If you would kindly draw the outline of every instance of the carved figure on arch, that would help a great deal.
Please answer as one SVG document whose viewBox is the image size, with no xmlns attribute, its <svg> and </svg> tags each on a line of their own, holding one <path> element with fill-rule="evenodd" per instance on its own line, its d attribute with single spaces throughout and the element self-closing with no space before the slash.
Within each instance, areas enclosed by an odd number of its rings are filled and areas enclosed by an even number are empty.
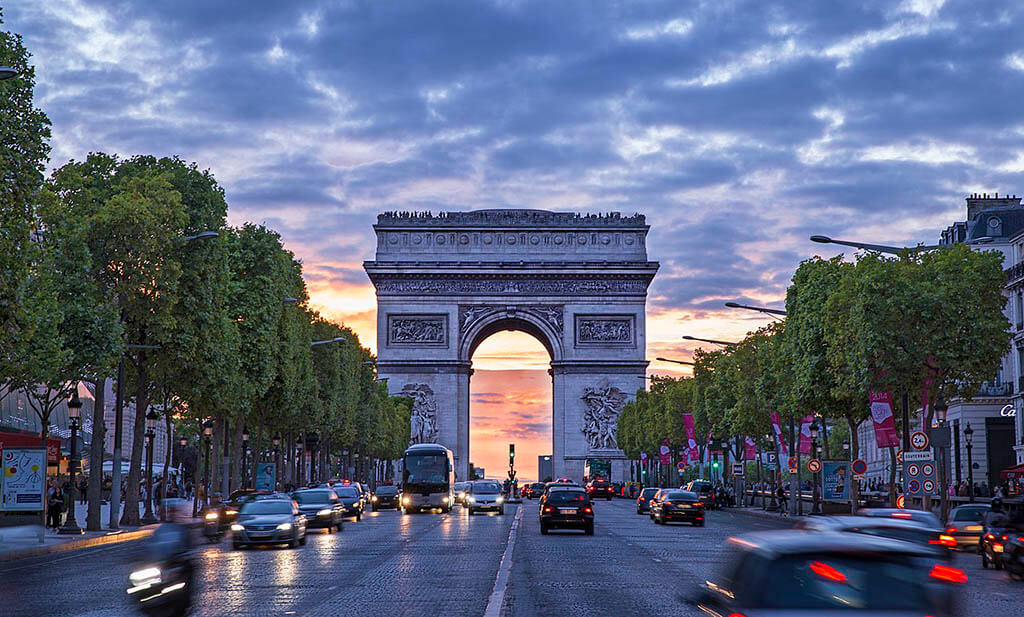
<svg viewBox="0 0 1024 617">
<path fill-rule="evenodd" d="M 587 406 L 584 415 L 584 424 L 582 431 L 592 449 L 614 449 L 618 447 L 616 438 L 617 420 L 626 402 L 627 395 L 617 388 L 609 386 L 606 380 L 596 388 L 586 388 L 581 398 Z"/>
<path fill-rule="evenodd" d="M 405 384 L 400 395 L 412 398 L 410 444 L 425 443 L 435 443 L 438 434 L 437 419 L 437 405 L 432 389 L 426 384 L 410 384 Z"/>
</svg>

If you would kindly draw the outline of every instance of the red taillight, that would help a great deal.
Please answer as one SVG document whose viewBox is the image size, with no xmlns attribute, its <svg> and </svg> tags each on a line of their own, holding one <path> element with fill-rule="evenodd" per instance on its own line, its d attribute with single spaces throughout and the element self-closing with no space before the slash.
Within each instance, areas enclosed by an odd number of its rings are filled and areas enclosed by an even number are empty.
<svg viewBox="0 0 1024 617">
<path fill-rule="evenodd" d="M 912 515 L 908 513 L 902 512 L 896 512 L 891 514 L 892 518 L 908 519 L 912 518 Z"/>
<path fill-rule="evenodd" d="M 836 582 L 846 582 L 847 578 L 844 574 L 833 567 L 822 562 L 816 561 L 809 564 L 810 569 L 819 576 L 828 580 Z"/>
<path fill-rule="evenodd" d="M 930 572 L 931 577 L 942 581 L 954 583 L 966 583 L 968 579 L 968 575 L 963 571 L 957 568 L 940 564 L 935 564 Z"/>
<path fill-rule="evenodd" d="M 957 544 L 955 539 L 951 536 L 943 534 L 940 534 L 939 538 L 934 540 L 930 540 L 929 544 L 946 546 L 947 547 L 955 547 Z"/>
<path fill-rule="evenodd" d="M 957 532 L 957 529 L 953 527 L 946 528 L 945 532 L 951 534 Z"/>
<path fill-rule="evenodd" d="M 697 501 L 699 502 L 695 502 L 691 505 L 698 507 L 702 507 L 704 505 L 703 502 Z"/>
<path fill-rule="evenodd" d="M 1006 541 L 1008 537 L 1006 535 L 1002 535 L 1000 539 L 1003 541 Z"/>
<path fill-rule="evenodd" d="M 734 612 L 729 614 L 728 617 L 745 617 L 743 614 Z"/>
<path fill-rule="evenodd" d="M 646 501 L 646 499 L 642 497 L 638 498 L 639 502 L 640 500 L 641 502 Z"/>
<path fill-rule="evenodd" d="M 989 540 L 993 540 L 995 537 L 993 534 L 989 533 L 987 534 L 986 534 L 985 538 Z"/>
<path fill-rule="evenodd" d="M 550 506 L 545 506 L 543 511 L 546 513 L 550 513 L 553 512 L 554 509 Z"/>
<path fill-rule="evenodd" d="M 590 506 L 586 506 L 583 508 L 583 512 L 586 513 L 592 513 L 593 511 L 591 507 Z"/>
</svg>

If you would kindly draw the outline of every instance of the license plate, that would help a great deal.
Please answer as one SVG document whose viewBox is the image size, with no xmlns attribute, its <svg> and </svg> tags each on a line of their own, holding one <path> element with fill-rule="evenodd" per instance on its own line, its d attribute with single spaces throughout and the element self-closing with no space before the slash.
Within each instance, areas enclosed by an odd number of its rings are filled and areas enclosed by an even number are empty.
<svg viewBox="0 0 1024 617">
<path fill-rule="evenodd" d="M 994 552 L 999 553 L 1003 552 L 1004 547 L 1000 544 L 994 544 L 992 548 Z"/>
<path fill-rule="evenodd" d="M 980 525 L 970 525 L 966 527 L 967 532 L 968 531 L 981 531 L 984 527 Z"/>
<path fill-rule="evenodd" d="M 577 509 L 575 508 L 564 508 L 560 509 L 560 514 L 575 514 L 577 513 Z"/>
</svg>

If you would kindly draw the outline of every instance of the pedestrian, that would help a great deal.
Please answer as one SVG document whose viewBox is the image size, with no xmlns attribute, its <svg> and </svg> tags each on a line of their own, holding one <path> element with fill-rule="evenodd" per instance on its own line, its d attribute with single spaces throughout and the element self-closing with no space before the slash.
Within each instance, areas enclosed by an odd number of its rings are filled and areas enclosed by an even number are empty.
<svg viewBox="0 0 1024 617">
<path fill-rule="evenodd" d="M 788 499 L 785 491 L 782 485 L 777 487 L 776 494 L 779 504 L 780 511 L 782 512 L 783 516 L 788 516 Z"/>
<path fill-rule="evenodd" d="M 47 493 L 47 526 L 57 530 L 61 523 L 61 516 L 63 512 L 64 502 L 64 498 L 62 490 L 59 484 L 53 480 Z"/>
<path fill-rule="evenodd" d="M 79 481 L 78 488 L 79 494 L 80 504 L 85 504 L 87 500 L 88 481 L 86 477 L 84 477 Z"/>
<path fill-rule="evenodd" d="M 977 494 L 982 497 L 989 497 L 989 488 L 986 482 L 983 481 L 980 486 L 980 490 Z"/>
</svg>

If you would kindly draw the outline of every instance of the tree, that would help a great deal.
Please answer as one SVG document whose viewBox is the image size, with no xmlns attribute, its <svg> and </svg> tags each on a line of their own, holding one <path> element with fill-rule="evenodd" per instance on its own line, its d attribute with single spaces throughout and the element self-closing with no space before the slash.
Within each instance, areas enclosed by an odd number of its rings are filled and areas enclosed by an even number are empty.
<svg viewBox="0 0 1024 617">
<path fill-rule="evenodd" d="M 0 65 L 12 67 L 19 71 L 18 77 L 0 82 L 0 168 L 3 178 L 0 182 L 0 400 L 12 390 L 12 380 L 24 351 L 18 346 L 32 336 L 36 323 L 26 307 L 27 285 L 32 252 L 30 238 L 33 227 L 32 205 L 41 186 L 49 153 L 50 122 L 44 113 L 33 105 L 35 78 L 34 67 L 29 64 L 30 55 L 24 46 L 20 35 L 5 31 L 0 33 Z M 4 21 L 0 9 L 0 25 Z"/>
</svg>

